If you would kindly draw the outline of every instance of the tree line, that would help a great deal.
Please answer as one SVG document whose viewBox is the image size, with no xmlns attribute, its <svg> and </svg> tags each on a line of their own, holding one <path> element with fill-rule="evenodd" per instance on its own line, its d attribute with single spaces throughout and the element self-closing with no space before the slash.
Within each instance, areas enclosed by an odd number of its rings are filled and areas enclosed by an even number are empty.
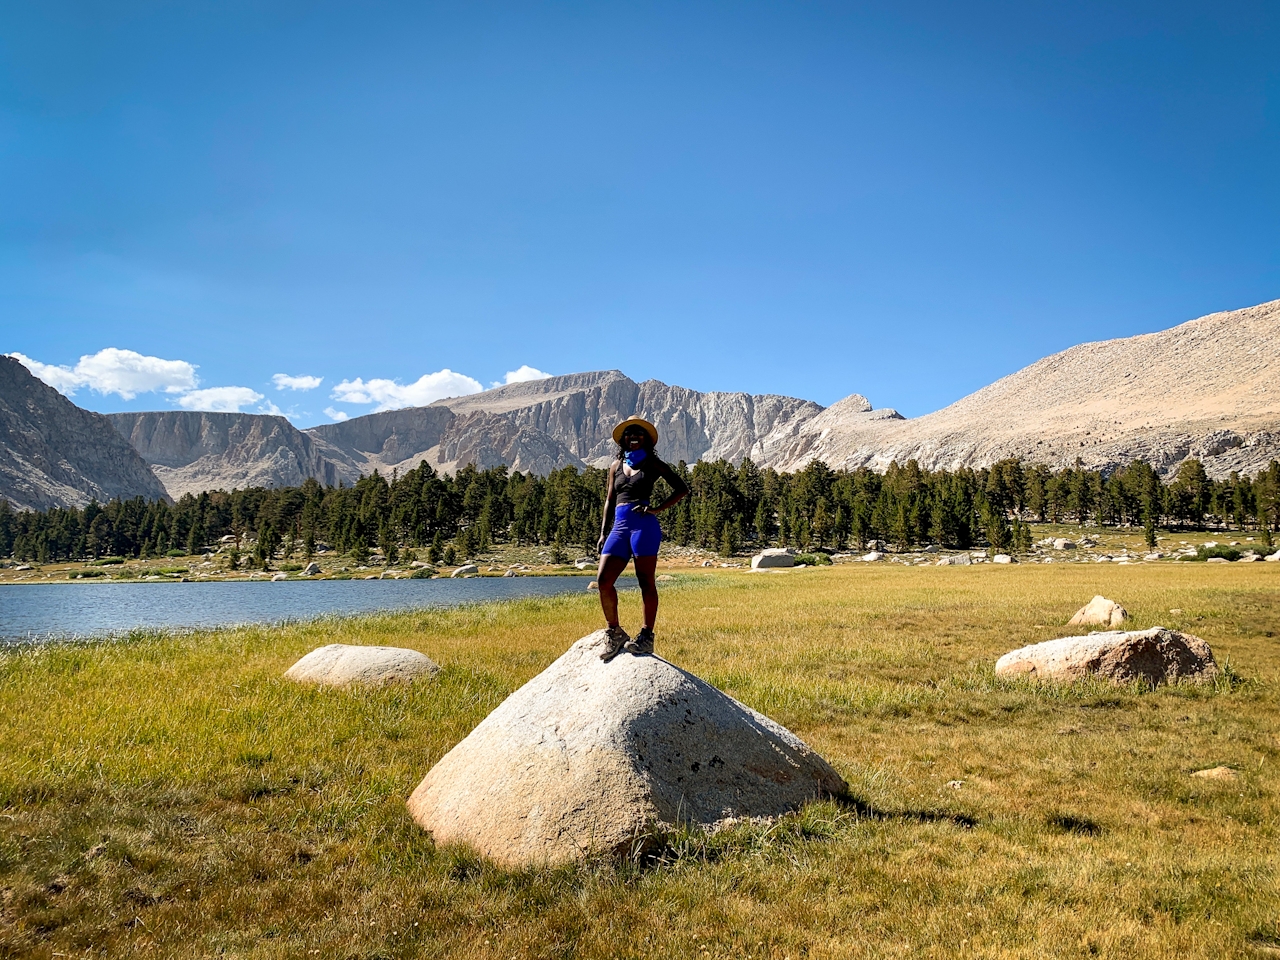
<svg viewBox="0 0 1280 960">
<path fill-rule="evenodd" d="M 667 540 L 728 554 L 775 544 L 828 553 L 884 541 L 903 551 L 927 544 L 959 549 L 983 546 L 998 552 L 1023 552 L 1031 548 L 1030 522 L 1070 522 L 1100 526 L 1142 526 L 1152 547 L 1159 527 L 1255 529 L 1270 546 L 1280 510 L 1280 462 L 1253 475 L 1211 480 L 1198 460 L 1186 460 L 1167 482 L 1144 460 L 1107 473 L 1077 466 L 1058 470 L 1009 458 L 986 468 L 930 471 L 911 461 L 879 473 L 865 468 L 834 470 L 818 460 L 796 473 L 780 473 L 745 460 L 736 466 L 723 460 L 674 466 L 690 485 L 691 495 L 660 518 Z M 241 489 L 185 495 L 175 503 L 135 499 L 42 511 L 17 511 L 0 498 L 0 556 L 40 562 L 94 558 L 192 555 L 221 548 L 233 564 L 264 567 L 279 555 L 309 558 L 320 549 L 333 549 L 363 563 L 376 549 L 393 564 L 409 549 L 432 562 L 450 562 L 487 553 L 495 544 L 542 545 L 563 561 L 568 550 L 590 551 L 598 539 L 607 477 L 603 469 L 567 467 L 542 477 L 497 467 L 482 470 L 470 465 L 449 476 L 425 464 L 402 475 L 361 477 L 353 486 L 323 487 L 312 478 L 298 487 Z M 660 481 L 655 500 L 668 495 Z"/>
</svg>

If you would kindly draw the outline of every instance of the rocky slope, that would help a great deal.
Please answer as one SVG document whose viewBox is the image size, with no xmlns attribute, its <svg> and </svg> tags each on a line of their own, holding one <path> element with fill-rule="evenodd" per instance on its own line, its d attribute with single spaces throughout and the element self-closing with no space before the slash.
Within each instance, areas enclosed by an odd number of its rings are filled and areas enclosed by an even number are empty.
<svg viewBox="0 0 1280 960">
<path fill-rule="evenodd" d="M 1253 472 L 1280 456 L 1280 300 L 1249 308 L 1209 315 L 1161 332 L 1076 346 L 1029 366 L 934 413 L 912 420 L 877 420 L 857 403 L 847 408 L 844 400 L 807 421 L 773 464 L 781 469 L 797 469 L 816 457 L 835 467 L 869 466 L 878 469 L 913 458 L 929 468 L 977 467 L 1013 455 L 1059 468 L 1081 461 L 1089 468 L 1110 468 L 1143 457 L 1164 473 L 1172 473 L 1185 458 L 1199 457 L 1212 477 L 1234 471 Z"/>
<path fill-rule="evenodd" d="M 57 506 L 82 507 L 94 499 L 104 503 L 113 498 L 143 497 L 151 499 L 163 498 L 166 491 L 136 451 L 116 433 L 106 416 L 83 410 L 29 372 L 18 360 L 0 356 L 0 495 L 16 508 L 42 510 Z"/>
<path fill-rule="evenodd" d="M 292 426 L 285 417 L 253 414 L 177 411 L 108 414 L 109 421 L 150 466 L 172 498 L 213 489 L 227 489 L 257 486 L 296 486 L 312 476 L 325 485 L 350 484 L 357 480 L 362 469 L 340 450 Z"/>
</svg>

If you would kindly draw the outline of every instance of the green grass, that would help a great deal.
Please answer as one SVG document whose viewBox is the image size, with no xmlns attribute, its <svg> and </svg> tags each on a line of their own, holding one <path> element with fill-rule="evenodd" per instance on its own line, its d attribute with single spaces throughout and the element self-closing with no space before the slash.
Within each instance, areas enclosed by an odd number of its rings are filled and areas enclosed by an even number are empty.
<svg viewBox="0 0 1280 960">
<path fill-rule="evenodd" d="M 820 803 L 773 824 L 746 824 L 716 835 L 674 834 L 654 855 L 553 870 L 503 871 L 460 848 L 439 849 L 406 816 L 404 799 L 433 763 L 519 685 L 599 623 L 594 595 L 175 636 L 140 635 L 106 645 L 49 647 L 0 657 L 0 957 L 108 956 L 349 957 L 1258 957 L 1280 946 L 1276 866 L 1280 577 L 1275 564 L 915 568 L 851 565 L 769 574 L 683 575 L 664 585 L 658 652 L 797 731 L 837 767 L 853 787 L 849 801 Z M 1215 685 L 1149 689 L 1088 683 L 1049 687 L 994 678 L 993 659 L 1013 647 L 1066 634 L 1064 621 L 1096 592 L 1122 602 L 1139 628 L 1160 623 L 1204 636 L 1228 671 Z M 380 691 L 304 689 L 279 678 L 296 657 L 326 642 L 385 643 L 420 649 L 445 667 L 435 681 Z M 1191 772 L 1223 764 L 1241 772 L 1235 781 L 1195 780 Z M 638 598 L 624 594 L 624 624 L 635 626 Z"/>
</svg>

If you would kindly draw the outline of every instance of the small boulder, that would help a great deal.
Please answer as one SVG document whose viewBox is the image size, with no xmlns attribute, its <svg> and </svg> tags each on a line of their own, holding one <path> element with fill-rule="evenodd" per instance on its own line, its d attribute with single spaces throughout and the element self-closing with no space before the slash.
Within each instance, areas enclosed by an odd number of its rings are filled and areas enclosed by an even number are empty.
<svg viewBox="0 0 1280 960">
<path fill-rule="evenodd" d="M 669 574 L 664 574 L 656 576 L 656 582 L 669 582 L 674 581 L 675 577 Z"/>
<path fill-rule="evenodd" d="M 1059 538 L 1054 540 L 1053 547 L 1056 550 L 1069 550 L 1076 549 L 1076 544 L 1068 539 Z"/>
<path fill-rule="evenodd" d="M 1280 562 L 1280 549 L 1274 553 L 1266 556 L 1264 560 L 1268 562 Z"/>
<path fill-rule="evenodd" d="M 785 568 L 794 566 L 794 555 L 788 548 L 769 548 L 752 557 L 751 564 L 751 569 Z"/>
<path fill-rule="evenodd" d="M 587 588 L 588 591 L 598 591 L 599 587 L 598 582 L 593 580 L 588 583 Z"/>
<path fill-rule="evenodd" d="M 940 551 L 938 545 L 934 544 L 931 544 L 923 548 L 922 552 L 928 554 L 936 554 Z"/>
<path fill-rule="evenodd" d="M 288 575 L 283 572 L 278 572 L 272 576 L 271 580 L 274 582 L 283 581 L 288 581 Z"/>
<path fill-rule="evenodd" d="M 516 572 L 512 569 L 507 569 L 502 575 L 503 578 L 513 578 L 517 576 Z"/>
<path fill-rule="evenodd" d="M 1224 557 L 1209 557 L 1206 562 L 1209 563 L 1216 563 L 1220 564 L 1225 563 L 1230 563 L 1231 561 Z"/>
<path fill-rule="evenodd" d="M 310 577 L 315 576 L 321 573 L 321 566 L 316 562 L 312 560 L 303 570 L 301 575 Z"/>
<path fill-rule="evenodd" d="M 450 575 L 451 578 L 477 574 L 479 568 L 474 564 L 464 564 L 453 571 Z"/>
<path fill-rule="evenodd" d="M 1123 622 L 1129 618 L 1126 610 L 1118 604 L 1100 595 L 1095 595 L 1090 602 L 1078 610 L 1068 623 L 1069 626 L 1096 625 L 1108 626 L 1113 628 L 1121 626 Z"/>
<path fill-rule="evenodd" d="M 414 650 L 393 647 L 331 644 L 312 651 L 294 664 L 284 675 L 288 679 L 303 683 L 311 683 L 329 686 L 345 686 L 351 684 L 378 686 L 394 682 L 407 682 L 421 676 L 435 674 L 441 668 L 426 656 Z"/>
<path fill-rule="evenodd" d="M 606 663 L 599 656 L 607 637 L 602 629 L 576 642 L 565 654 L 509 697 L 430 770 L 408 800 L 409 814 L 441 844 L 462 842 L 506 868 L 562 864 L 596 853 L 627 853 L 649 831 L 669 826 L 709 828 L 732 818 L 776 817 L 817 798 L 847 793 L 847 784 L 831 766 L 791 732 L 659 656 L 623 654 Z"/>
<path fill-rule="evenodd" d="M 884 554 L 878 551 L 871 551 L 860 558 L 864 562 L 877 562 L 884 559 Z"/>
<path fill-rule="evenodd" d="M 972 565 L 972 559 L 970 555 L 966 553 L 962 553 L 943 557 L 938 560 L 936 565 Z"/>
<path fill-rule="evenodd" d="M 997 554 L 992 557 L 992 562 L 998 564 L 1011 564 L 1017 562 L 1012 556 L 1004 554 Z"/>
<path fill-rule="evenodd" d="M 1209 645 L 1201 638 L 1160 627 L 1142 631 L 1112 631 L 1046 641 L 1012 651 L 999 658 L 995 667 L 996 675 L 1008 677 L 1027 676 L 1047 680 L 1074 680 L 1094 675 L 1124 683 L 1141 679 L 1156 684 L 1186 679 L 1198 681 L 1212 679 L 1219 672 Z"/>
</svg>

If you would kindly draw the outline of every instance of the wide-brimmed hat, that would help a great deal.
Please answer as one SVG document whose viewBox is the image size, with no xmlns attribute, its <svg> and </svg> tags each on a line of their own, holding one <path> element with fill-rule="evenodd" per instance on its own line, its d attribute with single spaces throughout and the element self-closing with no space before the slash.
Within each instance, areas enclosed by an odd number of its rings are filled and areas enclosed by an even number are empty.
<svg viewBox="0 0 1280 960">
<path fill-rule="evenodd" d="M 621 444 L 624 432 L 628 427 L 637 426 L 642 428 L 647 434 L 654 445 L 658 443 L 658 432 L 656 427 L 651 423 L 639 417 L 632 417 L 621 422 L 614 429 L 612 435 L 615 442 Z"/>
</svg>

